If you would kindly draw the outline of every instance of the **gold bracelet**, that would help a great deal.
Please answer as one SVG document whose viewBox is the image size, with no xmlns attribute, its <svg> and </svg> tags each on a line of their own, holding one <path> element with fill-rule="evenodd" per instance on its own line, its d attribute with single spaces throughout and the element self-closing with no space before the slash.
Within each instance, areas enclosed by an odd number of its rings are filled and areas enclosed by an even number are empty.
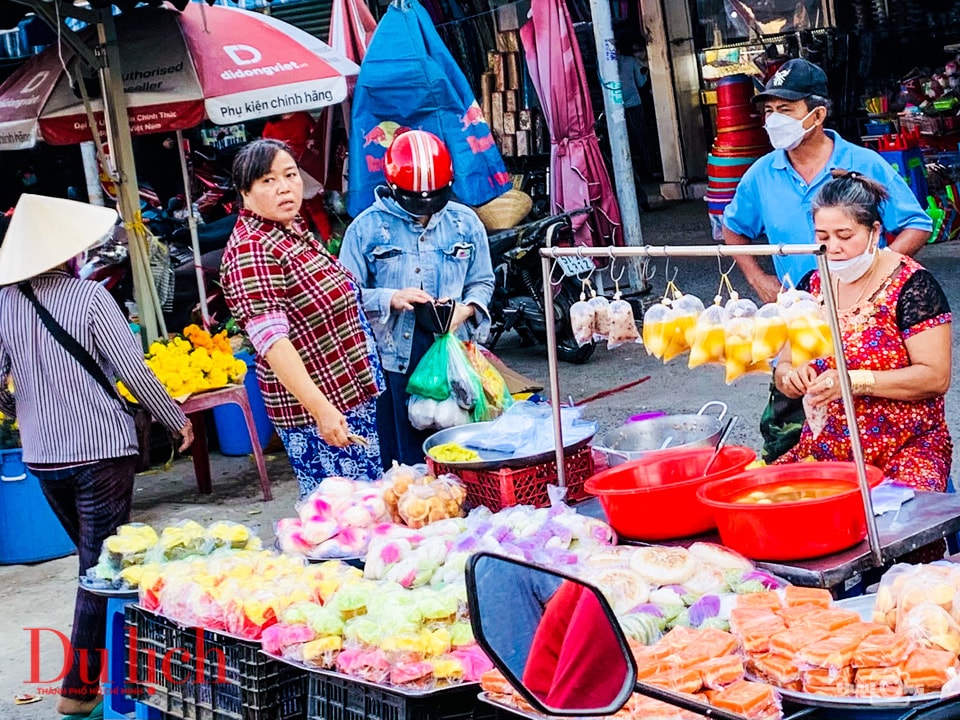
<svg viewBox="0 0 960 720">
<path fill-rule="evenodd" d="M 875 377 L 873 372 L 869 370 L 851 370 L 848 373 L 852 387 L 853 394 L 858 395 L 867 395 L 871 393 L 875 385 Z"/>
</svg>

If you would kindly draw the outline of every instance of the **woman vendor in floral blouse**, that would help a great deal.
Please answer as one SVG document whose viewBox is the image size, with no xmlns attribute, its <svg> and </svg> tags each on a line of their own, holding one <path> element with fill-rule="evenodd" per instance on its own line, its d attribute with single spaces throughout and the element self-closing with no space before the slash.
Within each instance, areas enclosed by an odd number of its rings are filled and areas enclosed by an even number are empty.
<svg viewBox="0 0 960 720">
<path fill-rule="evenodd" d="M 951 380 L 951 311 L 941 286 L 929 272 L 909 257 L 888 250 L 878 251 L 881 229 L 878 208 L 888 195 L 881 185 L 855 173 L 834 170 L 834 179 L 823 187 L 812 204 L 817 241 L 826 244 L 828 261 L 836 292 L 844 350 L 855 397 L 856 413 L 867 463 L 883 469 L 885 477 L 918 490 L 945 491 L 951 467 L 952 442 L 945 418 L 944 397 Z M 820 461 L 853 459 L 834 358 L 821 358 L 801 367 L 791 367 L 789 348 L 784 349 L 776 370 L 776 381 L 782 392 L 795 399 L 807 394 L 812 408 L 826 408 L 826 424 L 816 437 L 806 422 L 798 445 L 776 462 L 794 462 L 810 456 Z M 800 286 L 819 296 L 822 280 L 816 271 L 805 277 Z"/>
</svg>

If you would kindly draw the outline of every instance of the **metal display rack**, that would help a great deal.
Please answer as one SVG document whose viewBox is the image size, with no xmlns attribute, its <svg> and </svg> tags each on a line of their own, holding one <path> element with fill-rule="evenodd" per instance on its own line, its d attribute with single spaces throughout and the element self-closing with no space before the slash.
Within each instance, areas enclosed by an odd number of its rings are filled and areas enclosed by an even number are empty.
<svg viewBox="0 0 960 720">
<path fill-rule="evenodd" d="M 545 247 L 540 250 L 543 277 L 545 317 L 554 318 L 554 303 L 551 279 L 553 264 L 560 257 L 607 258 L 612 261 L 618 258 L 672 258 L 812 255 L 816 258 L 832 341 L 853 456 L 866 518 L 870 553 L 873 564 L 879 567 L 883 562 L 882 548 L 866 473 L 865 461 L 854 403 L 854 397 L 843 350 L 837 307 L 826 258 L 826 246 L 821 244 L 781 244 L 777 245 L 659 246 L 594 248 L 590 247 Z M 548 364 L 558 483 L 561 488 L 566 486 L 561 414 L 556 328 L 549 320 L 546 324 Z"/>
</svg>

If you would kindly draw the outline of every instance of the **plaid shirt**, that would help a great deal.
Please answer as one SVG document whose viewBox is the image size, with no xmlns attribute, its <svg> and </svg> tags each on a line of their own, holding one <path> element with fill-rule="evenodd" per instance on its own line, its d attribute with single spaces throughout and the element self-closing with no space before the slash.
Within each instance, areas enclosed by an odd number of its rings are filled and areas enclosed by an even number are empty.
<svg viewBox="0 0 960 720">
<path fill-rule="evenodd" d="M 226 301 L 231 312 L 241 326 L 261 318 L 282 313 L 289 323 L 289 339 L 298 351 L 311 378 L 326 396 L 343 413 L 376 397 L 378 389 L 370 358 L 372 341 L 362 327 L 359 295 L 348 273 L 298 221 L 289 229 L 242 209 L 223 258 L 221 272 Z M 280 382 L 263 356 L 257 355 L 257 373 L 269 416 L 277 427 L 289 429 L 314 424 L 312 416 Z"/>
</svg>

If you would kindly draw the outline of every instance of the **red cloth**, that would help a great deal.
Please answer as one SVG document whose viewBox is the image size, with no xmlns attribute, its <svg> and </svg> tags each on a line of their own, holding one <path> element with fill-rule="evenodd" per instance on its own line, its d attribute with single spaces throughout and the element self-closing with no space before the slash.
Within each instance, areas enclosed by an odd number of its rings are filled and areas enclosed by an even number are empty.
<svg viewBox="0 0 960 720">
<path fill-rule="evenodd" d="M 304 151 L 316 123 L 306 111 L 299 111 L 282 117 L 278 120 L 267 122 L 263 130 L 263 138 L 279 140 L 288 144 L 293 152 L 295 158 L 298 162 Z"/>
<path fill-rule="evenodd" d="M 621 660 L 623 653 L 608 619 L 595 595 L 578 584 L 566 581 L 548 603 L 534 638 L 523 679 L 524 684 L 549 707 L 571 709 L 599 708 L 608 706 L 623 687 L 626 666 Z"/>
</svg>

